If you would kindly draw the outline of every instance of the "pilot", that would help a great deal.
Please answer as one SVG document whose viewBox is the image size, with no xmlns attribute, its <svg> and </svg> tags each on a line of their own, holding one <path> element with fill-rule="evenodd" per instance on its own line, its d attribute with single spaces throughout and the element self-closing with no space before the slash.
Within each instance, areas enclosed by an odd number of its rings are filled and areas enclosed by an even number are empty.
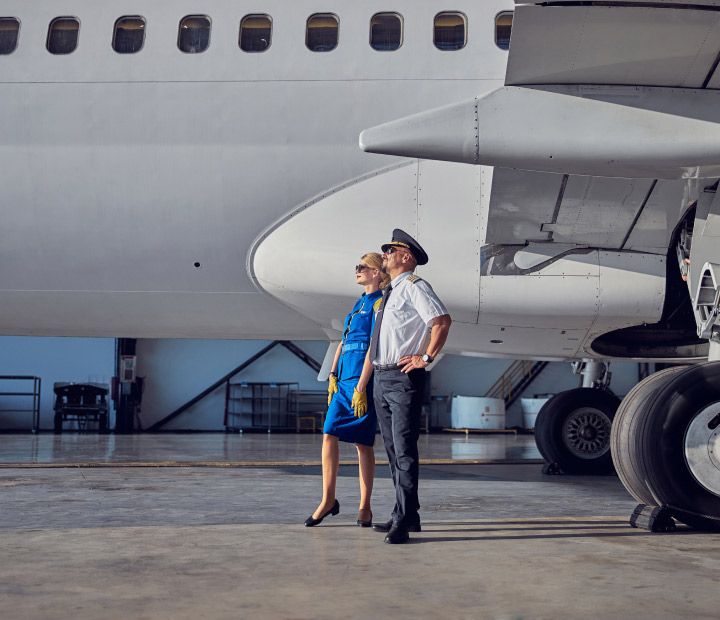
<svg viewBox="0 0 720 620">
<path fill-rule="evenodd" d="M 370 376 L 374 376 L 374 401 L 396 491 L 396 503 L 389 521 L 372 525 L 374 530 L 387 533 L 384 541 L 392 544 L 405 543 L 409 538 L 409 531 L 420 532 L 418 489 L 419 464 L 417 444 L 420 426 L 421 409 L 425 391 L 426 369 L 440 352 L 446 340 L 452 320 L 446 309 L 429 284 L 413 273 L 417 265 L 425 265 L 429 257 L 416 240 L 400 229 L 394 229 L 391 243 L 383 245 L 383 269 L 392 277 L 377 313 L 364 369 L 356 388 L 353 403 L 362 407 L 368 398 L 365 393 Z M 374 367 L 374 374 L 367 368 Z"/>
</svg>

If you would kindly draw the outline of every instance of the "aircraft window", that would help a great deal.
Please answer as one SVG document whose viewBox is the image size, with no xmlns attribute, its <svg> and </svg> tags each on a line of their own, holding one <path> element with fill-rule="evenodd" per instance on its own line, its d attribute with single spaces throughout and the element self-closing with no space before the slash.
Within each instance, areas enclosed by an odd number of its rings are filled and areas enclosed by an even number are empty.
<svg viewBox="0 0 720 620">
<path fill-rule="evenodd" d="M 307 21 L 306 36 L 306 45 L 311 51 L 318 52 L 324 52 L 331 51 L 337 47 L 338 43 L 339 20 L 336 15 L 328 13 L 310 15 Z"/>
<path fill-rule="evenodd" d="M 373 49 L 380 51 L 393 51 L 398 49 L 402 44 L 402 20 L 401 16 L 395 13 L 377 13 L 371 18 L 370 33 L 370 44 Z"/>
<path fill-rule="evenodd" d="M 441 12 L 435 16 L 434 25 L 434 43 L 437 48 L 444 51 L 457 50 L 464 48 L 467 41 L 467 20 L 464 14 L 457 12 Z"/>
<path fill-rule="evenodd" d="M 53 54 L 69 54 L 76 50 L 78 42 L 80 22 L 74 17 L 60 17 L 53 20 L 50 24 L 46 46 L 48 51 Z"/>
<path fill-rule="evenodd" d="M 508 50 L 510 46 L 510 42 L 513 16 L 513 12 L 502 12 L 497 15 L 495 21 L 495 44 L 501 49 Z"/>
<path fill-rule="evenodd" d="M 11 54 L 16 49 L 19 33 L 20 22 L 14 18 L 0 18 L 0 55 L 4 55 Z"/>
<path fill-rule="evenodd" d="M 129 16 L 120 18 L 116 21 L 112 45 L 116 53 L 125 54 L 136 53 L 142 49 L 144 43 L 145 33 L 145 19 L 140 16 Z"/>
<path fill-rule="evenodd" d="M 248 15 L 243 18 L 240 25 L 239 47 L 246 52 L 264 52 L 270 47 L 272 38 L 272 18 L 268 15 L 261 14 L 257 15 Z"/>
<path fill-rule="evenodd" d="M 185 53 L 202 53 L 208 48 L 210 41 L 211 22 L 209 17 L 201 15 L 193 15 L 183 18 L 179 25 L 178 48 Z"/>
</svg>

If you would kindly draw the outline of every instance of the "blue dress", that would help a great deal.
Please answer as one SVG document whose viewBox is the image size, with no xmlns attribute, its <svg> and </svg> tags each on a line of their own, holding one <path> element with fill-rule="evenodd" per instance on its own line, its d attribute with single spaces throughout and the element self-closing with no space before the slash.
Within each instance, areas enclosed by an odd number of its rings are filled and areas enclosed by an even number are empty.
<svg viewBox="0 0 720 620">
<path fill-rule="evenodd" d="M 382 296 L 382 290 L 369 294 L 363 294 L 345 320 L 341 353 L 337 370 L 338 392 L 334 394 L 326 416 L 323 432 L 336 437 L 342 441 L 370 446 L 374 445 L 377 423 L 377 418 L 373 400 L 372 381 L 367 385 L 368 411 L 363 417 L 357 418 L 351 405 L 353 393 L 361 374 L 374 324 L 374 318 Z"/>
</svg>

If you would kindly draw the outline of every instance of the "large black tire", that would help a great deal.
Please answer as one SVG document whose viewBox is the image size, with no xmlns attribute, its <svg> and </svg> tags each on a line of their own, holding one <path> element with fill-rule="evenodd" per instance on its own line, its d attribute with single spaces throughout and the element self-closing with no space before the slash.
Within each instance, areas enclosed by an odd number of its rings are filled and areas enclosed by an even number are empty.
<svg viewBox="0 0 720 620">
<path fill-rule="evenodd" d="M 651 411 L 647 406 L 648 401 L 653 399 L 657 389 L 686 367 L 673 367 L 658 371 L 635 385 L 622 401 L 613 422 L 611 436 L 611 452 L 615 469 L 621 481 L 630 494 L 641 504 L 655 505 L 656 501 L 648 489 L 646 482 L 647 476 L 644 463 L 638 460 L 638 448 L 639 436 L 638 429 L 644 426 L 646 416 Z"/>
<path fill-rule="evenodd" d="M 610 437 L 612 421 L 620 402 L 614 395 L 593 388 L 577 388 L 556 395 L 546 402 L 538 414 L 535 427 L 536 444 L 542 456 L 550 463 L 557 463 L 562 471 L 567 474 L 598 475 L 612 472 L 612 460 L 610 448 Z"/>
<path fill-rule="evenodd" d="M 638 459 L 643 463 L 648 491 L 664 507 L 668 508 L 673 517 L 692 527 L 705 530 L 720 531 L 720 476 L 708 448 L 715 429 L 704 422 L 706 444 L 699 443 L 700 450 L 692 454 L 704 454 L 709 466 L 710 482 L 703 485 L 692 471 L 688 461 L 690 455 L 686 449 L 686 435 L 691 427 L 697 428 L 697 423 L 710 413 L 713 418 L 720 409 L 720 362 L 712 362 L 689 367 L 674 375 L 667 381 L 659 385 L 652 398 L 648 400 L 642 426 L 638 430 Z"/>
</svg>

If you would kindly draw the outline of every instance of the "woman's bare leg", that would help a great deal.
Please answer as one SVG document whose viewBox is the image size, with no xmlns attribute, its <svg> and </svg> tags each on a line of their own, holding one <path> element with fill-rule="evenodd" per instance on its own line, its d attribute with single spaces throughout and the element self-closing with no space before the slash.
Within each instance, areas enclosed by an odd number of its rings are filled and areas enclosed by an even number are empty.
<svg viewBox="0 0 720 620">
<path fill-rule="evenodd" d="M 374 480 L 375 466 L 375 462 L 374 447 L 356 444 L 359 458 L 359 473 L 360 491 L 361 495 L 358 520 L 367 521 L 371 519 L 371 498 Z"/>
<path fill-rule="evenodd" d="M 321 517 L 330 510 L 334 505 L 339 462 L 339 453 L 338 438 L 329 434 L 325 434 L 323 438 L 322 455 L 323 489 L 323 496 L 322 501 L 312 516 L 316 519 Z"/>
</svg>

